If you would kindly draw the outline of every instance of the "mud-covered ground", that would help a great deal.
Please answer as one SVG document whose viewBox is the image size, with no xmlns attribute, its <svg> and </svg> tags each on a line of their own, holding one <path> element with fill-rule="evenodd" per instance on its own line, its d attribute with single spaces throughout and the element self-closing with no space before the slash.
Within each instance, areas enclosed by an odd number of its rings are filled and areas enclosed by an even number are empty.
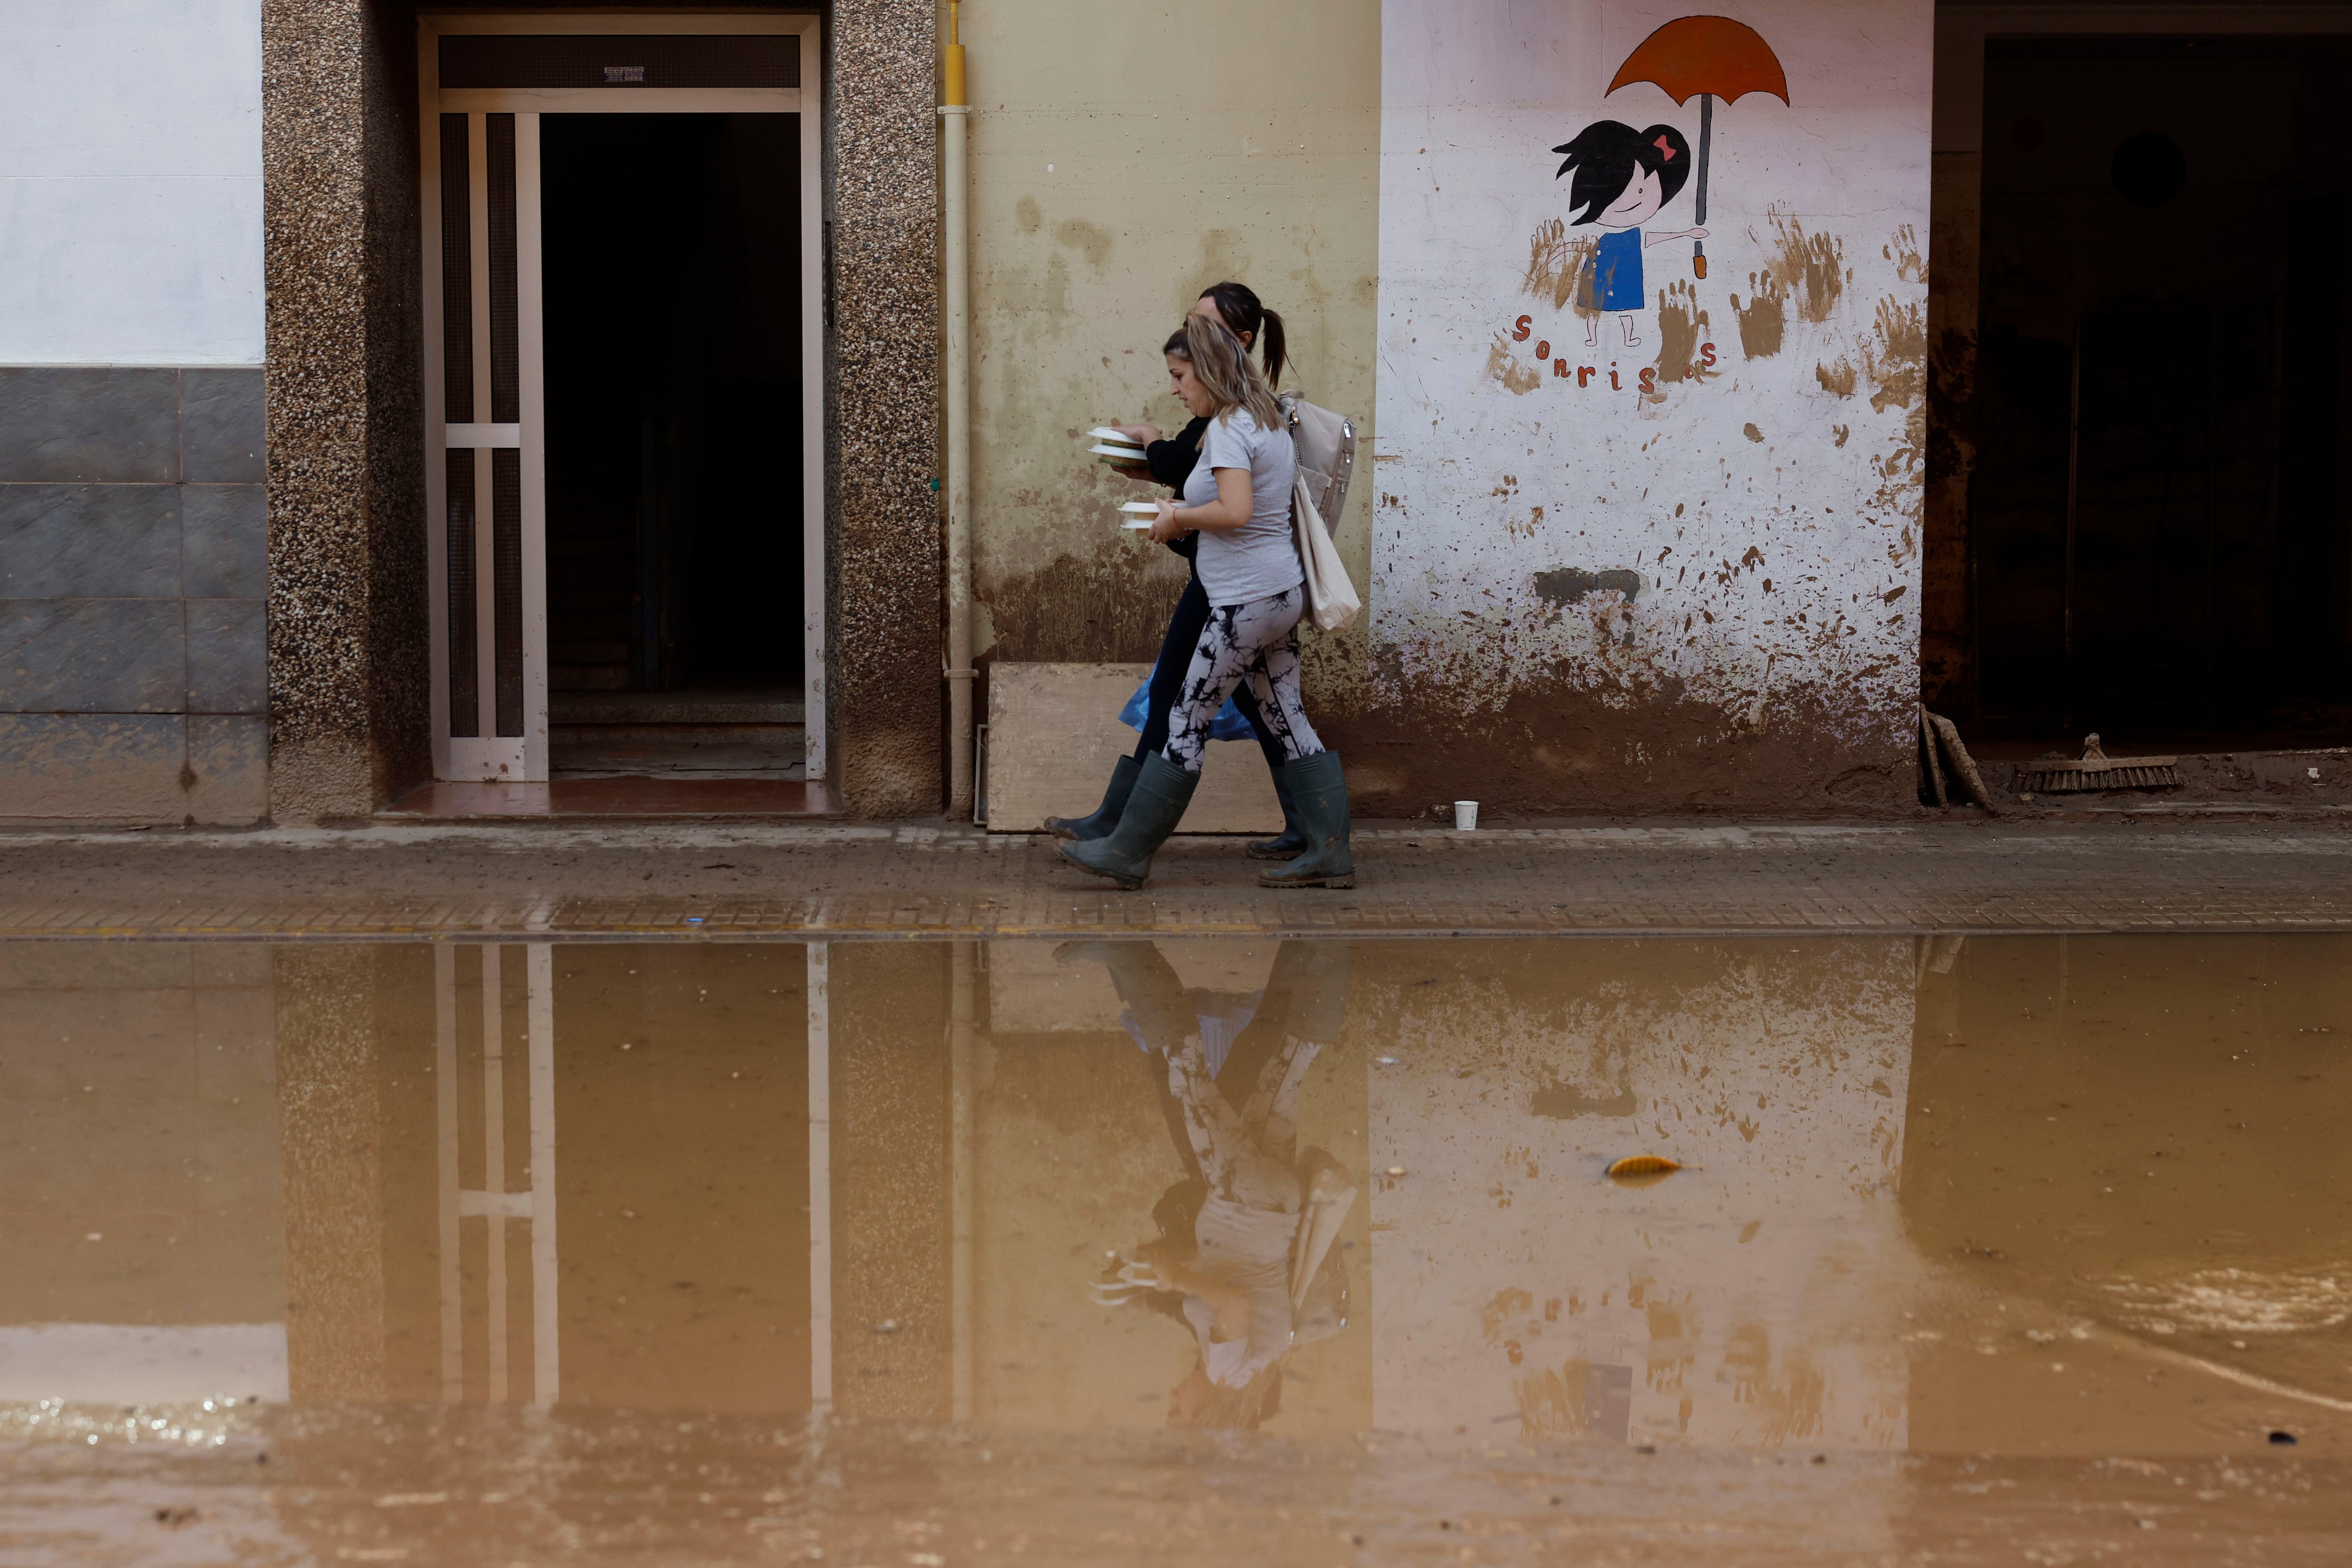
<svg viewBox="0 0 2352 1568">
<path fill-rule="evenodd" d="M 1453 1451 L 1375 1436 L 1328 1447 L 1199 1437 L 1066 1439 L 1013 1434 L 838 1429 L 819 1440 L 772 1422 L 412 1408 L 287 1412 L 243 1421 L 229 1445 L 202 1451 L 134 1451 L 111 1436 L 94 1449 L 55 1440 L 0 1443 L 0 1560 L 29 1563 L 218 1564 L 249 1568 L 371 1562 L 434 1568 L 514 1564 L 843 1563 L 875 1568 L 949 1564 L 1251 1564 L 1255 1568 L 1342 1568 L 1346 1565 L 1602 1563 L 1660 1568 L 1883 1568 L 2105 1563 L 2145 1568 L 2333 1568 L 2352 1553 L 2346 1466 L 2293 1458 L 2029 1460 L 1640 1453 L 1510 1444 Z"/>
<path fill-rule="evenodd" d="M 1349 891 L 1264 891 L 1234 840 L 1180 837 L 1162 852 L 1146 889 L 1126 894 L 1062 862 L 1047 840 L 920 822 L 904 824 L 388 826 L 346 830 L 22 831 L 0 836 L 0 932 L 226 934 L 533 929 L 635 933 L 1180 930 L 1543 931 L 1701 930 L 1794 927 L 2231 929 L 2352 922 L 2352 821 L 2330 812 L 2289 818 L 2236 815 L 1941 821 L 1905 825 L 1638 824 L 1479 829 L 1380 823 L 1358 831 L 1359 885 Z"/>
</svg>

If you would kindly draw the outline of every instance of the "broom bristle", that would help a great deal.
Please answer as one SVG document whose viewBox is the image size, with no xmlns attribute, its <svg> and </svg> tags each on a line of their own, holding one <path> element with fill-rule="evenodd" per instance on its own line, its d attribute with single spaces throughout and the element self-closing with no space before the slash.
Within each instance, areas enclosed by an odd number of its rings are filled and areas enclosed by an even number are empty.
<svg viewBox="0 0 2352 1568">
<path fill-rule="evenodd" d="M 2132 766 L 2121 764 L 2094 772 L 2077 768 L 2038 769 L 2019 768 L 2014 788 L 2020 793 L 2091 792 L 2113 789 L 2177 788 L 2180 784 L 2176 766 Z"/>
</svg>

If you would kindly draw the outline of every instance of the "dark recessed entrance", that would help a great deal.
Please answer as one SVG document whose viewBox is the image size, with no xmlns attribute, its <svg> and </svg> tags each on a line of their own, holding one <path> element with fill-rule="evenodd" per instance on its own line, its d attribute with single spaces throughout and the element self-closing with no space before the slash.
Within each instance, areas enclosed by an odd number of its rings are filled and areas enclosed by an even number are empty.
<svg viewBox="0 0 2352 1568">
<path fill-rule="evenodd" d="M 1975 705 L 1990 735 L 2073 739 L 2088 728 L 2138 741 L 2294 745 L 2340 737 L 2352 727 L 2352 484 L 2347 484 L 2347 193 L 2352 140 L 2340 103 L 2352 42 L 2302 39 L 1994 41 L 1986 58 L 1979 335 L 1973 420 L 1976 456 L 1969 503 Z"/>
<path fill-rule="evenodd" d="M 799 114 L 565 114 L 545 115 L 541 133 L 550 679 L 554 774 L 791 771 L 801 760 L 803 508 Z"/>
</svg>

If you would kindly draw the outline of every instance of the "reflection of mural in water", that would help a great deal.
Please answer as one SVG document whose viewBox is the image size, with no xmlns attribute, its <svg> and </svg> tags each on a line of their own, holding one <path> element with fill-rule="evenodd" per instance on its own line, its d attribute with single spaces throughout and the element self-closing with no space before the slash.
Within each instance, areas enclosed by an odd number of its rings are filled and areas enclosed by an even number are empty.
<svg viewBox="0 0 2352 1568">
<path fill-rule="evenodd" d="M 1346 949 L 1338 944 L 1284 943 L 1265 991 L 1244 994 L 1186 989 L 1166 957 L 1147 942 L 1087 942 L 1064 948 L 1064 957 L 1102 962 L 1125 1005 L 1120 1021 L 1139 1047 L 1186 1175 L 1163 1193 L 1151 1215 L 1160 1234 L 1114 1257 L 1095 1289 L 1100 1305 L 1136 1305 L 1171 1317 L 1192 1336 L 1197 1352 L 1190 1373 L 1171 1391 L 1170 1426 L 1253 1430 L 1279 1411 L 1284 1372 L 1297 1346 L 1337 1333 L 1349 1323 L 1349 1291 L 1341 1252 L 1333 1246 L 1357 1195 L 1347 1170 L 1326 1150 L 1298 1148 L 1299 1097 L 1318 1051 L 1336 1040 L 1346 1003 Z"/>
<path fill-rule="evenodd" d="M 1371 1161 L 1410 1173 L 1374 1196 L 1373 1339 L 1380 1425 L 1639 1443 L 1901 1448 L 1906 1433 L 1905 1362 L 1889 1342 L 1898 1307 L 1884 1285 L 1910 1270 L 1893 1201 L 1912 1027 L 1913 955 L 1908 940 L 1850 943 L 1530 946 L 1470 974 L 1435 949 L 1396 952 L 1360 986 L 1360 1006 L 1383 1032 L 1362 1043 L 1395 1061 L 1375 1075 Z M 1636 1186 L 1601 1177 L 1610 1160 L 1638 1153 L 1674 1156 L 1686 1168 Z"/>
</svg>

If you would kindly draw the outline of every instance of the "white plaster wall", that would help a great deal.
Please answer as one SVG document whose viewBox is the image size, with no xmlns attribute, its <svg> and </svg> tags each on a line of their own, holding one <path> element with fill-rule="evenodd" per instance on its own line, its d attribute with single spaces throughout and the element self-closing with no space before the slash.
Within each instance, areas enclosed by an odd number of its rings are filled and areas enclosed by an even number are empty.
<svg viewBox="0 0 2352 1568">
<path fill-rule="evenodd" d="M 0 364 L 259 365 L 264 356 L 259 0 L 0 0 Z"/>
<path fill-rule="evenodd" d="M 1756 0 L 1697 6 L 1643 0 L 1383 0 L 1380 342 L 1371 612 L 1391 676 L 1454 683 L 1475 706 L 1539 681 L 1565 680 L 1623 707 L 1658 697 L 1694 698 L 1759 728 L 1800 701 L 1839 742 L 1885 745 L 1908 716 L 1916 678 L 1932 21 L 1930 0 Z M 1581 318 L 1528 287 L 1531 239 L 1543 223 L 1574 216 L 1554 148 L 1596 120 L 1677 126 L 1697 148 L 1699 110 L 1645 83 L 1604 92 L 1619 64 L 1662 23 L 1698 12 L 1725 14 L 1759 31 L 1786 68 L 1791 104 L 1758 93 L 1716 108 L 1708 190 L 1708 278 L 1694 279 L 1687 240 L 1647 249 L 1640 350 L 1624 350 L 1613 315 L 1590 350 Z M 1716 354 L 1712 371 L 1642 392 L 1638 371 L 1658 366 L 1669 311 Z M 1640 572 L 1636 595 L 1600 589 L 1564 607 L 1536 593 L 1537 574 L 1559 568 Z M 1739 316 L 1761 297 L 1786 322 L 1773 352 L 1745 348 Z M 1570 369 L 1594 367 L 1590 385 L 1559 378 L 1530 351 L 1547 339 Z M 1692 227 L 1695 184 L 1674 197 L 1653 227 Z M 1806 249 L 1835 258 L 1807 290 Z"/>
</svg>

